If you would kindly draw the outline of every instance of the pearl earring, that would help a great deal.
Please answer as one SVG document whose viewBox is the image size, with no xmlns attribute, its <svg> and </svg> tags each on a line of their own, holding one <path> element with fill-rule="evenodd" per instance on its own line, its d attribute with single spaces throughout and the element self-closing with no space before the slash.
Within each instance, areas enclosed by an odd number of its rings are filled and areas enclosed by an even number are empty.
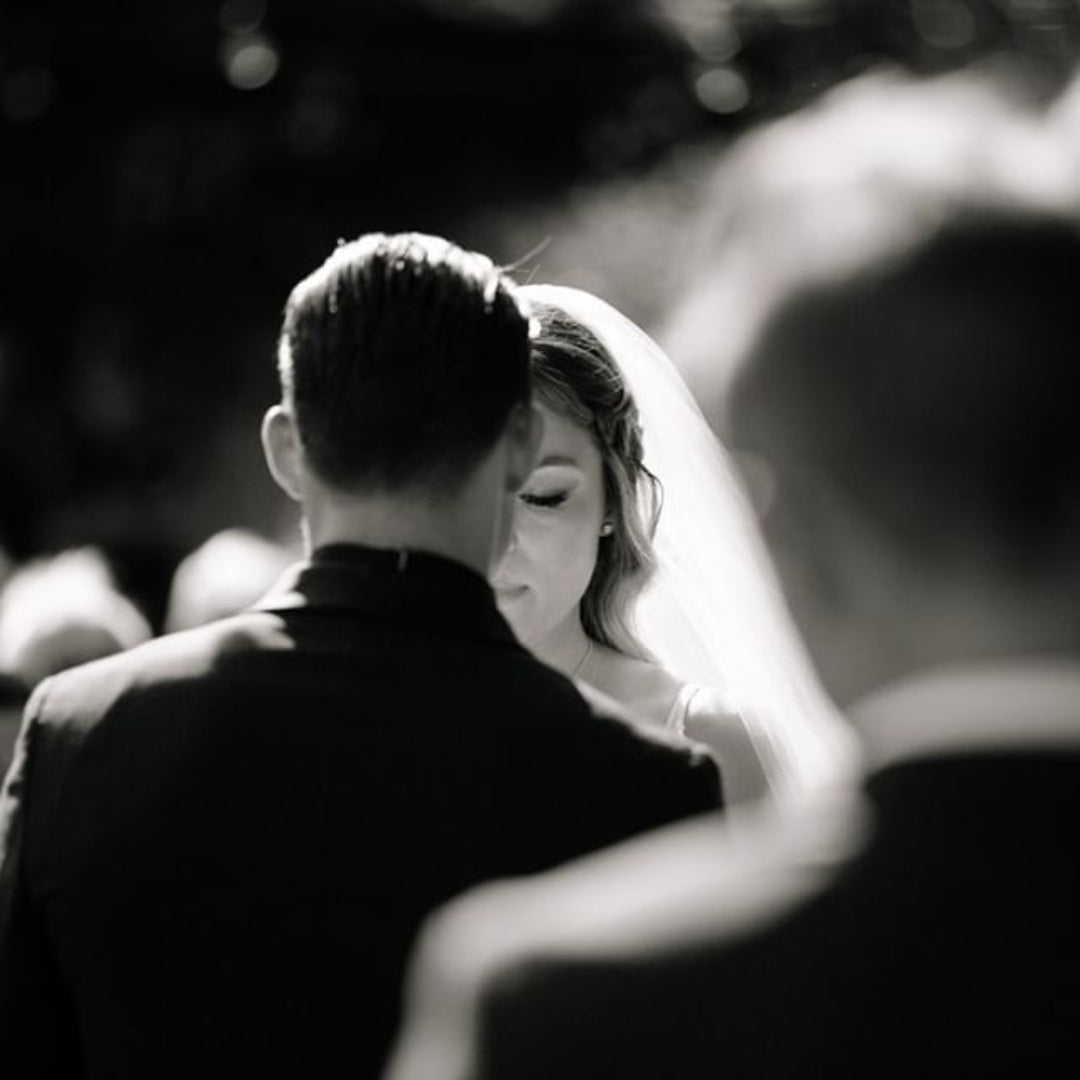
<svg viewBox="0 0 1080 1080">
<path fill-rule="evenodd" d="M 606 521 L 602 523 L 600 531 L 600 536 L 610 536 L 614 531 L 614 527 L 613 523 L 609 521 Z"/>
</svg>

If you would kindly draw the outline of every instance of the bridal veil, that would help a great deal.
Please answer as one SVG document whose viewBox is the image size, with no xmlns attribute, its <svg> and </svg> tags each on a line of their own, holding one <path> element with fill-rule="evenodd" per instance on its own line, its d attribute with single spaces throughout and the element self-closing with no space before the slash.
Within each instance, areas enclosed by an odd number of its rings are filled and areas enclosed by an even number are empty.
<svg viewBox="0 0 1080 1080">
<path fill-rule="evenodd" d="M 670 358 L 644 331 L 602 299 L 578 289 L 551 285 L 528 285 L 521 291 L 531 300 L 555 305 L 590 329 L 613 356 L 638 407 L 643 432 L 645 465 L 662 482 L 663 502 L 655 538 L 657 572 L 639 600 L 633 619 L 641 642 L 671 673 L 684 680 L 722 689 L 749 723 L 756 737 L 769 741 L 769 756 L 777 763 L 779 794 L 796 792 L 832 776 L 843 754 L 844 742 L 838 719 L 816 679 L 786 610 L 754 523 L 752 513 L 730 461 Z"/>
</svg>

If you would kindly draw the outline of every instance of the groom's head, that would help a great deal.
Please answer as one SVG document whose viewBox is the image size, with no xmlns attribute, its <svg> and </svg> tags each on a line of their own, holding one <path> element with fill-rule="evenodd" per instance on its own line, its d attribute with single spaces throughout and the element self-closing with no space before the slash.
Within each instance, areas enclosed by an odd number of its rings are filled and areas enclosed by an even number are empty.
<svg viewBox="0 0 1080 1080">
<path fill-rule="evenodd" d="M 285 309 L 278 354 L 284 406 L 292 413 L 309 465 L 329 485 L 346 490 L 390 490 L 420 486 L 452 486 L 490 449 L 514 406 L 528 400 L 528 318 L 510 280 L 485 256 L 464 250 L 441 238 L 413 233 L 389 235 L 375 233 L 337 247 L 327 260 L 293 289 Z"/>
<path fill-rule="evenodd" d="M 476 530 L 492 532 L 484 516 L 503 516 L 498 504 L 524 480 L 534 439 L 529 412 L 529 315 L 511 280 L 485 256 L 464 250 L 441 238 L 415 233 L 391 235 L 376 233 L 339 245 L 324 263 L 294 288 L 285 307 L 278 352 L 283 403 L 268 412 L 262 435 L 272 473 L 288 494 L 304 504 L 309 522 L 325 507 L 351 507 L 352 521 L 371 522 L 371 504 L 393 502 L 399 518 L 405 505 L 419 509 L 473 507 Z"/>
</svg>

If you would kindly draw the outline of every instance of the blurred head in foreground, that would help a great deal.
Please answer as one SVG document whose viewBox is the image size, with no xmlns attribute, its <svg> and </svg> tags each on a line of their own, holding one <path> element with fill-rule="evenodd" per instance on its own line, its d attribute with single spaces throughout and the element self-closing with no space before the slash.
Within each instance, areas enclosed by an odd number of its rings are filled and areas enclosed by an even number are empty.
<svg viewBox="0 0 1080 1080">
<path fill-rule="evenodd" d="M 438 237 L 412 233 L 395 235 L 369 234 L 337 248 L 326 261 L 293 289 L 286 306 L 279 345 L 282 403 L 268 412 L 262 435 L 271 473 L 287 493 L 302 504 L 311 546 L 354 539 L 378 542 L 381 527 L 389 540 L 400 540 L 400 522 L 424 522 L 428 537 L 438 536 L 484 573 L 506 544 L 515 494 L 529 471 L 539 430 L 529 403 L 529 317 L 512 281 L 483 255 L 465 251 Z"/>
<path fill-rule="evenodd" d="M 1080 650 L 1080 451 L 1076 439 L 1076 404 L 1080 397 L 1080 316 L 1075 289 L 1080 277 L 1080 230 L 1069 219 L 1001 210 L 948 220 L 903 251 L 874 260 L 841 280 L 799 290 L 778 308 L 736 380 L 730 425 L 737 448 L 760 456 L 772 472 L 774 499 L 762 522 L 790 603 L 828 685 L 842 705 L 881 683 L 928 665 Z"/>
<path fill-rule="evenodd" d="M 787 599 L 826 687 L 842 707 L 893 680 L 930 667 L 1080 653 L 1080 454 L 1075 434 L 1075 404 L 1080 393 L 1079 231 L 1066 198 L 1077 178 L 1036 115 L 1021 116 L 975 83 L 945 82 L 854 86 L 787 125 L 795 145 L 821 130 L 824 164 L 810 166 L 803 189 L 794 181 L 780 212 L 790 219 L 788 254 L 780 261 L 767 236 L 755 250 L 752 236 L 740 241 L 757 259 L 760 308 L 734 365 L 717 321 L 724 305 L 708 305 L 733 267 L 718 247 L 716 274 L 703 283 L 681 328 L 692 332 L 698 388 L 714 421 L 740 456 Z M 890 151 L 881 134 L 895 116 L 924 117 L 933 145 L 913 164 L 900 133 Z M 978 153 L 948 117 L 980 121 Z M 1029 153 L 1030 175 L 1004 165 L 1022 147 Z M 828 183 L 830 151 L 849 172 Z M 781 147 L 782 125 L 767 137 Z M 707 369 L 713 341 L 717 362 Z"/>
<path fill-rule="evenodd" d="M 115 588 L 105 558 L 93 548 L 81 548 L 29 563 L 12 572 L 0 596 L 0 669 L 31 687 L 44 678 L 61 670 L 133 647 L 151 637 L 151 629 L 139 610 Z"/>
</svg>

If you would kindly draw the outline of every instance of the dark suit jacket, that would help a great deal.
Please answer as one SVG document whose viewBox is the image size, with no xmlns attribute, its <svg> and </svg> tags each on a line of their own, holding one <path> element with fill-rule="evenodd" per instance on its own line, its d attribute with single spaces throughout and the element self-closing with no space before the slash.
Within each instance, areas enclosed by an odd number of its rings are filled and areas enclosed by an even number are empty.
<svg viewBox="0 0 1080 1080">
<path fill-rule="evenodd" d="M 30 701 L 0 820 L 0 1068 L 5 1079 L 58 1072 L 99 1077 L 374 1075 L 396 1024 L 402 964 L 417 924 L 436 905 L 481 879 L 539 870 L 631 834 L 719 804 L 718 776 L 709 760 L 591 711 L 573 685 L 517 645 L 482 577 L 446 559 L 413 554 L 401 571 L 396 554 L 335 545 L 298 570 L 256 611 L 162 640 L 47 680 Z"/>
<path fill-rule="evenodd" d="M 28 695 L 28 690 L 20 680 L 0 671 L 0 778 L 5 775 L 10 765 L 22 716 Z"/>
<path fill-rule="evenodd" d="M 897 764 L 870 779 L 867 791 L 876 821 L 864 850 L 841 868 L 824 889 L 773 925 L 712 938 L 650 960 L 527 964 L 504 973 L 487 987 L 480 1013 L 477 1075 L 485 1080 L 767 1078 L 1076 1075 L 1080 1026 L 1080 879 L 1075 832 L 1080 754 L 984 754 Z"/>
</svg>

